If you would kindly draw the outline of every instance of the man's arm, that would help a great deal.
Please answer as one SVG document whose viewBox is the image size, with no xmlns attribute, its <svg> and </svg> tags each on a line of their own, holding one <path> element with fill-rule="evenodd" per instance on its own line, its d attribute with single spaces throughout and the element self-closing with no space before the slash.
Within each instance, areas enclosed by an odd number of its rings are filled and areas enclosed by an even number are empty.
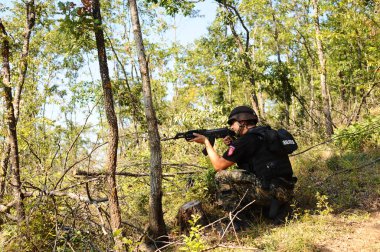
<svg viewBox="0 0 380 252">
<path fill-rule="evenodd" d="M 199 143 L 205 145 L 208 155 L 213 166 L 215 170 L 216 171 L 220 171 L 226 169 L 234 164 L 234 162 L 229 161 L 220 156 L 217 153 L 211 144 L 209 140 L 205 136 L 195 133 L 194 132 L 195 138 L 189 141 Z"/>
</svg>

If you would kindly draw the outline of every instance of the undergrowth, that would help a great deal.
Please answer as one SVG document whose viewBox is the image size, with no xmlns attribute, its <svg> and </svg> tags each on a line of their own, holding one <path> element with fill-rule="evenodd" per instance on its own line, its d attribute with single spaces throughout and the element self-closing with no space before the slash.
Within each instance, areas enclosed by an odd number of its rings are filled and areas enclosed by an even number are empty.
<svg viewBox="0 0 380 252">
<path fill-rule="evenodd" d="M 374 149 L 365 152 L 349 151 L 344 152 L 331 145 L 329 150 L 312 151 L 312 154 L 301 156 L 293 159 L 294 170 L 298 179 L 294 204 L 292 206 L 292 215 L 287 217 L 286 222 L 281 225 L 274 225 L 269 221 L 262 217 L 250 221 L 250 227 L 236 233 L 231 229 L 227 236 L 220 242 L 220 233 L 212 232 L 205 233 L 202 242 L 206 240 L 207 244 L 202 243 L 206 248 L 213 248 L 213 251 L 244 251 L 248 248 L 255 248 L 265 251 L 320 251 L 321 245 L 327 240 L 336 238 L 352 229 L 350 223 L 365 221 L 371 212 L 379 210 L 380 186 L 380 164 L 376 161 L 380 155 L 380 150 Z"/>
</svg>

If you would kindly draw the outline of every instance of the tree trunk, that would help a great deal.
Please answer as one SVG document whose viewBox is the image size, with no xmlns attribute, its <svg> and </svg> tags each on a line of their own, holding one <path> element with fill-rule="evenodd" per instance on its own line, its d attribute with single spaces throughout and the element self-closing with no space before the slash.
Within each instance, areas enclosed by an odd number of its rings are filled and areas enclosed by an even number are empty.
<svg viewBox="0 0 380 252">
<path fill-rule="evenodd" d="M 315 92 L 314 79 L 312 75 L 310 75 L 310 86 L 309 84 L 310 92 L 310 105 L 309 103 L 310 109 L 310 114 L 312 114 L 314 113 L 315 97 Z M 314 124 L 313 119 L 314 118 L 310 117 L 310 129 L 313 130 L 314 130 Z"/>
<path fill-rule="evenodd" d="M 265 101 L 263 95 L 264 94 L 260 91 L 261 87 L 261 83 L 258 83 L 258 90 L 259 90 L 257 94 L 259 109 L 259 110 L 261 113 L 261 119 L 264 120 L 265 120 Z"/>
<path fill-rule="evenodd" d="M 193 216 L 197 214 L 200 218 L 199 217 L 198 221 L 194 224 L 203 226 L 207 224 L 207 218 L 201 202 L 197 200 L 193 200 L 184 204 L 179 208 L 176 219 L 178 225 L 180 230 L 180 234 L 184 234 L 188 235 L 191 228 L 189 221 L 193 220 Z"/>
<path fill-rule="evenodd" d="M 341 105 L 340 103 L 340 108 L 344 116 L 340 121 L 343 123 L 347 122 L 347 116 L 343 113 L 346 113 L 349 109 L 347 101 L 349 100 L 349 93 L 346 86 L 344 73 L 341 71 L 340 70 L 338 74 L 339 80 L 339 86 Z"/>
<path fill-rule="evenodd" d="M 9 161 L 10 153 L 10 143 L 8 142 L 6 142 L 5 146 L 3 152 L 4 150 L 2 157 L 0 165 L 1 170 L 0 185 L 0 201 L 3 199 L 5 191 L 6 185 L 7 176 L 8 172 Z"/>
<path fill-rule="evenodd" d="M 110 80 L 105 46 L 104 35 L 101 25 L 102 23 L 99 0 L 93 0 L 93 9 L 94 27 L 100 72 L 103 90 L 104 105 L 107 122 L 109 126 L 109 133 L 106 168 L 108 173 L 107 178 L 107 187 L 109 203 L 109 209 L 111 228 L 114 234 L 115 248 L 116 251 L 126 251 L 122 241 L 122 235 L 115 235 L 115 232 L 121 233 L 120 232 L 122 228 L 121 223 L 121 215 L 117 191 L 117 186 L 115 172 L 116 174 L 117 160 L 118 136 L 118 127 L 116 114 L 114 108 L 114 102 L 111 82 Z"/>
<path fill-rule="evenodd" d="M 146 118 L 148 126 L 148 131 L 151 157 L 150 162 L 150 188 L 151 186 L 149 205 L 150 209 L 149 214 L 149 224 L 148 235 L 153 239 L 159 241 L 159 247 L 162 243 L 160 241 L 167 241 L 167 234 L 165 224 L 163 217 L 162 202 L 162 181 L 161 150 L 160 139 L 158 131 L 157 122 L 152 100 L 148 63 L 146 59 L 138 13 L 136 0 L 129 0 L 129 6 L 131 14 L 131 21 L 132 21 L 134 37 L 137 49 L 143 88 L 143 92 Z"/>
<path fill-rule="evenodd" d="M 279 34 L 276 17 L 274 11 L 275 10 L 271 10 L 273 11 L 272 15 L 272 19 L 274 27 L 274 34 L 273 34 L 275 42 L 277 61 L 279 67 L 280 73 L 280 79 L 282 87 L 282 99 L 284 103 L 285 107 L 283 111 L 283 112 L 285 116 L 285 122 L 286 126 L 289 126 L 290 124 L 289 106 L 291 102 L 291 96 L 289 92 L 290 90 L 289 85 L 289 81 L 282 62 L 281 58 L 280 43 L 278 38 Z"/>
<path fill-rule="evenodd" d="M 322 95 L 323 105 L 323 111 L 325 119 L 325 123 L 326 133 L 330 138 L 333 133 L 333 125 L 331 115 L 330 102 L 327 82 L 327 78 L 326 61 L 324 54 L 323 44 L 322 44 L 319 20 L 319 0 L 313 0 L 314 14 L 314 21 L 316 32 L 316 41 L 317 45 L 318 55 L 320 66 L 319 72 L 320 72 L 321 91 Z"/>
<path fill-rule="evenodd" d="M 259 115 L 260 120 L 265 121 L 265 99 L 264 99 L 262 90 L 260 81 L 257 84 L 257 103 Z M 256 62 L 256 58 L 255 49 L 253 49 L 251 50 L 252 62 Z M 254 42 L 257 38 L 256 37 L 257 29 L 254 29 L 253 32 L 253 40 Z M 252 47 L 255 48 L 255 45 L 253 43 Z"/>
<path fill-rule="evenodd" d="M 10 145 L 10 160 L 12 168 L 11 175 L 11 180 L 10 184 L 13 189 L 13 196 L 16 203 L 16 209 L 17 219 L 19 223 L 23 221 L 25 217 L 25 211 L 23 201 L 23 194 L 21 190 L 21 183 L 19 161 L 19 155 L 17 134 L 15 113 L 14 112 L 11 83 L 10 72 L 10 68 L 9 57 L 10 57 L 8 36 L 0 18 L 1 41 L 2 55 L 3 65 L 1 73 L 3 76 L 3 95 L 5 103 L 5 120 L 7 128 L 8 137 L 8 142 Z"/>
<path fill-rule="evenodd" d="M 251 96 L 251 100 L 252 106 L 255 111 L 260 119 L 262 118 L 262 114 L 260 110 L 256 89 L 256 80 L 252 69 L 251 68 L 251 64 L 249 59 L 247 55 L 249 55 L 249 40 L 250 32 L 246 26 L 241 16 L 236 7 L 231 5 L 225 1 L 217 0 L 216 1 L 227 10 L 226 11 L 237 18 L 245 31 L 246 35 L 245 43 L 244 44 L 235 29 L 235 25 L 232 21 L 228 24 L 230 28 L 238 47 L 240 52 L 243 56 L 244 65 L 246 69 L 249 73 L 248 75 L 248 79 L 251 85 L 253 90 Z"/>
<path fill-rule="evenodd" d="M 16 126 L 19 118 L 19 106 L 21 98 L 22 89 L 25 82 L 26 75 L 28 64 L 27 58 L 29 54 L 29 46 L 31 33 L 33 28 L 35 24 L 35 5 L 34 0 L 26 1 L 26 22 L 23 35 L 23 44 L 19 67 L 19 80 L 18 80 L 15 92 L 15 96 L 13 100 L 14 111 Z M 10 142 L 8 141 L 6 144 L 4 152 L 2 156 L 1 163 L 1 167 L 2 173 L 0 181 L 0 199 L 4 195 L 6 183 L 6 178 L 8 171 L 10 150 L 11 150 Z"/>
<path fill-rule="evenodd" d="M 25 81 L 28 65 L 28 61 L 30 38 L 32 30 L 35 24 L 35 7 L 34 0 L 26 1 L 26 24 L 24 29 L 23 38 L 23 44 L 20 62 L 19 69 L 19 79 L 16 87 L 14 101 L 14 105 L 16 122 L 18 121 L 19 115 L 21 95 Z"/>
<path fill-rule="evenodd" d="M 251 65 L 248 59 L 245 55 L 249 54 L 247 53 L 249 52 L 245 51 L 244 47 L 240 38 L 236 31 L 235 32 L 234 24 L 230 24 L 230 27 L 233 35 L 238 46 L 240 53 L 245 56 L 243 56 L 243 59 L 246 70 L 250 73 L 248 77 L 250 83 L 253 89 L 251 96 L 251 98 L 252 106 L 255 111 L 260 119 L 262 118 L 262 114 L 260 110 L 258 99 L 256 91 L 256 83 L 255 78 L 251 69 Z"/>
</svg>

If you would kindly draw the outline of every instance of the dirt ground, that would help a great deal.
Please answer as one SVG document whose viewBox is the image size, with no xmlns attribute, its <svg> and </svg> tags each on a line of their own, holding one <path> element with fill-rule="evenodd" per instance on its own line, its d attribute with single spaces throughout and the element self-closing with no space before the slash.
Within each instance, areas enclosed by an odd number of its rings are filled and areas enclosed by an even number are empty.
<svg viewBox="0 0 380 252">
<path fill-rule="evenodd" d="M 320 244 L 320 251 L 327 252 L 380 252 L 380 212 L 376 212 L 371 214 L 369 219 L 362 222 L 350 222 L 346 224 L 349 232 L 343 235 L 330 240 L 326 240 L 323 244 Z"/>
</svg>

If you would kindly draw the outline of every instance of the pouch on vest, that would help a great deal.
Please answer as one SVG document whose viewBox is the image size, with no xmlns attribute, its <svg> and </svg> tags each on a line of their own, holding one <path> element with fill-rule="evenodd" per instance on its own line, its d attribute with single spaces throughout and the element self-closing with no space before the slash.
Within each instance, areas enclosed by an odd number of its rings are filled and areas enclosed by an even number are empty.
<svg viewBox="0 0 380 252">
<path fill-rule="evenodd" d="M 286 130 L 281 128 L 277 130 L 271 129 L 270 125 L 265 127 L 257 127 L 257 129 L 255 129 L 251 130 L 252 133 L 260 135 L 265 138 L 264 139 L 268 149 L 272 152 L 280 154 L 290 154 L 294 152 L 294 151 L 298 149 L 298 146 L 294 138 L 291 133 Z"/>
<path fill-rule="evenodd" d="M 282 144 L 282 147 L 287 154 L 291 154 L 292 153 L 299 148 L 293 136 L 287 130 L 283 129 L 279 129 L 278 131 L 277 129 L 278 137 L 279 137 Z"/>
</svg>

